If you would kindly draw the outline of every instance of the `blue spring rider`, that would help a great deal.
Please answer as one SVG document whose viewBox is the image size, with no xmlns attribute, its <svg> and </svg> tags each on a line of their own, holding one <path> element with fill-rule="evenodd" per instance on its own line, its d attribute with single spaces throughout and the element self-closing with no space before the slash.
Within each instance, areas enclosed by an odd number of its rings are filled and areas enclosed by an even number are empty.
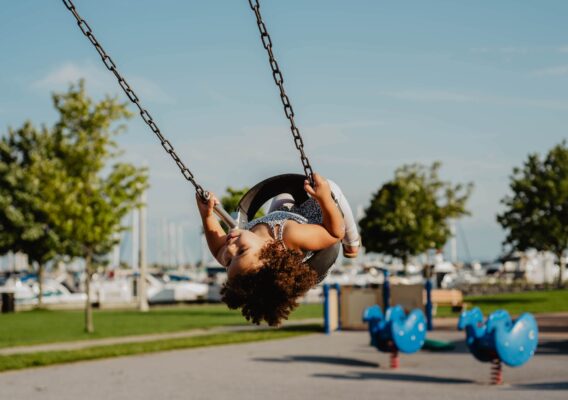
<svg viewBox="0 0 568 400">
<path fill-rule="evenodd" d="M 513 321 L 508 312 L 504 310 L 498 310 L 489 315 L 484 324 L 482 311 L 478 308 L 473 309 L 462 313 L 458 322 L 458 330 L 466 330 L 466 340 L 469 350 L 478 361 L 492 363 L 492 384 L 502 384 L 502 362 L 511 367 L 517 367 L 523 365 L 534 355 L 538 342 L 538 327 L 535 319 L 531 313 L 523 313 L 517 320 Z"/>
<path fill-rule="evenodd" d="M 376 304 L 365 309 L 363 316 L 363 321 L 368 323 L 369 331 L 371 339 L 371 345 L 375 347 L 380 351 L 390 353 L 390 364 L 391 368 L 395 369 L 399 367 L 399 362 L 398 353 L 400 352 L 409 354 L 414 353 L 421 349 L 424 344 L 426 336 L 426 320 L 424 314 L 420 309 L 416 309 L 410 312 L 407 316 L 400 305 L 387 308 L 385 314 L 383 314 L 381 307 Z"/>
</svg>

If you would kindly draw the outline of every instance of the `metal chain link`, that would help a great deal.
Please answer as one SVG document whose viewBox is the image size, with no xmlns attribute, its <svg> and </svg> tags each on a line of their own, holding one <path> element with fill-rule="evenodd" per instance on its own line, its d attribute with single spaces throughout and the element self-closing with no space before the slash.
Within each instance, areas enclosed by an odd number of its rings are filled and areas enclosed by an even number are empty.
<svg viewBox="0 0 568 400">
<path fill-rule="evenodd" d="M 172 158 L 185 178 L 194 186 L 197 193 L 203 200 L 207 200 L 210 194 L 201 187 L 196 181 L 192 173 L 180 159 L 171 143 L 162 135 L 161 131 L 150 114 L 140 103 L 139 98 L 126 80 L 119 72 L 114 62 L 104 49 L 96 38 L 87 22 L 78 13 L 75 6 L 71 0 L 62 0 L 67 9 L 71 12 L 77 21 L 77 24 L 82 32 L 89 40 L 93 45 L 99 54 L 106 68 L 114 74 L 119 84 L 131 102 L 138 108 L 141 118 L 158 138 L 163 148 Z"/>
<path fill-rule="evenodd" d="M 289 98 L 285 91 L 283 75 L 275 58 L 273 51 L 271 38 L 267 30 L 266 25 L 263 21 L 260 9 L 260 5 L 258 0 L 248 0 L 251 8 L 255 14 L 263 46 L 268 53 L 269 63 L 272 70 L 274 81 L 280 92 L 280 96 L 284 109 L 285 116 L 289 120 L 291 132 L 293 136 L 295 145 L 300 154 L 301 161 L 304 169 L 305 174 L 309 181 L 313 184 L 313 171 L 309 161 L 304 151 L 304 144 L 299 130 L 295 123 L 295 114 Z"/>
</svg>

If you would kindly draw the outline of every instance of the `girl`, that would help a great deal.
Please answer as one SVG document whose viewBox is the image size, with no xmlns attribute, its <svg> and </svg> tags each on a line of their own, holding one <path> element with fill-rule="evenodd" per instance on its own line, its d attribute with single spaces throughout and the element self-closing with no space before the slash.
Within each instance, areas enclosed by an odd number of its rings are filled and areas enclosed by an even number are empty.
<svg viewBox="0 0 568 400">
<path fill-rule="evenodd" d="M 267 215 L 249 222 L 244 230 L 235 229 L 225 234 L 213 212 L 214 206 L 219 203 L 214 194 L 206 204 L 198 198 L 197 202 L 209 248 L 219 263 L 228 269 L 228 278 L 221 291 L 223 301 L 232 309 L 241 308 L 246 319 L 258 325 L 263 319 L 271 326 L 279 325 L 297 305 L 297 299 L 326 277 L 324 273 L 320 277 L 306 262 L 315 251 L 323 249 L 342 241 L 345 257 L 356 257 L 360 243 L 356 225 L 350 207 L 338 186 L 314 173 L 314 188 L 305 180 L 304 188 L 311 198 L 299 205 L 295 205 L 291 195 L 283 194 L 274 198 Z"/>
</svg>

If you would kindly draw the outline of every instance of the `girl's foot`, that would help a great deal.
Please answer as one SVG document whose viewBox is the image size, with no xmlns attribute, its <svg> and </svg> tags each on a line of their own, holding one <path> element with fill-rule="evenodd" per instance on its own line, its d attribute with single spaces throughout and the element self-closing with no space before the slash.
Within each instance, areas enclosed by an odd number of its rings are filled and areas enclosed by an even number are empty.
<svg viewBox="0 0 568 400">
<path fill-rule="evenodd" d="M 349 258 L 356 258 L 358 255 L 359 250 L 359 246 L 351 246 L 343 244 L 343 253 L 344 257 Z"/>
</svg>

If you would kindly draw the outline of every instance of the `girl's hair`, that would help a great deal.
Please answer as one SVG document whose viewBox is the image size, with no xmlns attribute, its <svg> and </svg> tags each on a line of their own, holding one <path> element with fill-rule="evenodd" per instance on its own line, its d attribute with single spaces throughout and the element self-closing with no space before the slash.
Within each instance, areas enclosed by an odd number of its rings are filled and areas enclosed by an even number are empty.
<svg viewBox="0 0 568 400">
<path fill-rule="evenodd" d="M 317 273 L 310 268 L 307 263 L 303 262 L 303 255 L 297 251 L 286 249 L 281 242 L 271 242 L 262 248 L 260 255 L 261 267 L 235 276 L 227 280 L 221 290 L 222 300 L 231 309 L 241 308 L 242 315 L 248 320 L 258 325 L 263 320 L 271 326 L 278 326 L 283 319 L 287 319 L 291 311 L 298 306 L 297 298 L 304 294 L 317 283 Z"/>
</svg>

